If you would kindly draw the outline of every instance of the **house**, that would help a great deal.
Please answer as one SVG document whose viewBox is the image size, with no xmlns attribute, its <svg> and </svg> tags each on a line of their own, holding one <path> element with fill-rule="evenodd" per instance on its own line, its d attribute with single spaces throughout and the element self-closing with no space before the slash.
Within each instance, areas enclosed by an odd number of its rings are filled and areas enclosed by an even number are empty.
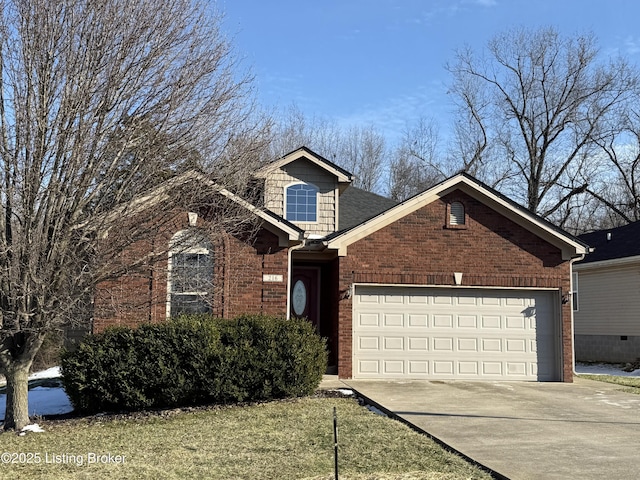
<svg viewBox="0 0 640 480">
<path fill-rule="evenodd" d="M 592 232 L 583 235 L 579 238 L 594 249 L 585 259 L 574 264 L 574 289 L 577 293 L 574 300 L 575 341 L 576 359 L 580 361 L 629 362 L 640 358 L 640 221 L 621 227 Z"/>
<path fill-rule="evenodd" d="M 261 222 L 249 242 L 238 235 L 203 240 L 167 254 L 161 264 L 142 276 L 125 275 L 98 286 L 95 303 L 94 331 L 99 331 L 109 325 L 163 320 L 181 311 L 208 311 L 225 318 L 248 312 L 306 317 L 328 341 L 330 365 L 344 378 L 513 380 L 572 381 L 573 363 L 571 292 L 571 261 L 584 255 L 587 246 L 467 174 L 459 174 L 401 203 L 350 187 L 352 175 L 304 146 L 261 168 L 255 176 L 264 201 L 260 208 L 220 188 L 219 195 L 251 211 Z M 207 220 L 195 212 L 176 212 L 176 222 L 150 243 L 168 246 Z M 186 272 L 192 287 L 179 278 L 179 272 Z M 201 301 L 212 290 L 208 303 Z M 211 280 L 211 289 L 202 285 Z"/>
</svg>

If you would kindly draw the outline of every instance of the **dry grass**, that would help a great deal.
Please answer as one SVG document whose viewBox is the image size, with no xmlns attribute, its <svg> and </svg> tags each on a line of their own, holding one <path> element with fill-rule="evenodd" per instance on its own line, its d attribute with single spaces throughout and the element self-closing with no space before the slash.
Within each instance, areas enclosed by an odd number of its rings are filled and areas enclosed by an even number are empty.
<svg viewBox="0 0 640 480">
<path fill-rule="evenodd" d="M 599 375 L 583 374 L 579 374 L 579 377 L 602 382 L 611 383 L 623 386 L 621 390 L 627 393 L 640 394 L 640 377 L 632 377 L 608 375 Z"/>
<path fill-rule="evenodd" d="M 306 398 L 244 407 L 228 407 L 172 415 L 130 419 L 80 419 L 61 422 L 42 422 L 46 432 L 22 437 L 10 433 L 0 434 L 0 451 L 39 454 L 40 464 L 0 464 L 0 477 L 11 479 L 94 479 L 135 479 L 146 478 L 169 479 L 304 479 L 327 480 L 333 478 L 333 406 L 337 407 L 339 438 L 340 478 L 347 480 L 403 480 L 482 479 L 490 476 L 400 423 L 377 415 L 360 406 L 353 399 Z M 124 456 L 124 464 L 86 464 L 89 452 Z M 67 464 L 47 463 L 56 455 L 76 455 L 75 460 Z M 78 459 L 83 459 L 83 465 L 76 464 Z"/>
</svg>

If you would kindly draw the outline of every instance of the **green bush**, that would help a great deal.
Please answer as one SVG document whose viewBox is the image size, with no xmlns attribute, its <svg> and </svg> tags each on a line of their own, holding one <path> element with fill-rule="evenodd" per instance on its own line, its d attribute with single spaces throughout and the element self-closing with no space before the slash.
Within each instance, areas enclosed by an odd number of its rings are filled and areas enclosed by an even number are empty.
<svg viewBox="0 0 640 480">
<path fill-rule="evenodd" d="M 325 342 L 317 335 L 309 322 L 262 316 L 243 316 L 233 320 L 221 320 L 206 316 L 186 316 L 161 324 L 147 324 L 136 329 L 114 328 L 86 339 L 72 352 L 63 352 L 61 365 L 65 389 L 76 410 L 88 413 L 103 411 L 136 410 L 151 408 L 166 408 L 209 403 L 225 403 L 255 401 L 306 395 L 312 393 L 318 386 L 326 367 Z"/>
<path fill-rule="evenodd" d="M 216 360 L 222 382 L 217 400 L 226 403 L 231 402 L 261 400 L 307 395 L 316 389 L 326 368 L 326 351 L 324 341 L 316 334 L 312 325 L 306 320 L 288 320 L 276 317 L 245 315 L 230 321 L 223 321 L 219 324 L 221 349 Z"/>
</svg>

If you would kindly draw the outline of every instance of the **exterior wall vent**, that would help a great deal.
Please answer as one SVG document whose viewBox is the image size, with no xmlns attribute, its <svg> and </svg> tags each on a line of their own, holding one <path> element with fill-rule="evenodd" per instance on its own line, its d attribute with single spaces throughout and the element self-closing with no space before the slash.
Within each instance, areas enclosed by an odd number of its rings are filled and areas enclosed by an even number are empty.
<svg viewBox="0 0 640 480">
<path fill-rule="evenodd" d="M 450 204 L 450 208 L 449 225 L 465 225 L 465 218 L 464 205 L 460 202 L 453 202 Z"/>
</svg>

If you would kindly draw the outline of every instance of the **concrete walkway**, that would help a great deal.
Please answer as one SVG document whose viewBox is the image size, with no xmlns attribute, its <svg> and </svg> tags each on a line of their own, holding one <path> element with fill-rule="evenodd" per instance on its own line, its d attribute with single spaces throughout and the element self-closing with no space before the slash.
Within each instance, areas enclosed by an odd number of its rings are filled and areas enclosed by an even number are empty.
<svg viewBox="0 0 640 480">
<path fill-rule="evenodd" d="M 640 478 L 640 396 L 621 392 L 619 386 L 577 378 L 574 384 L 521 382 L 409 381 L 339 380 L 334 377 L 325 377 L 322 388 L 348 387 L 377 405 L 406 421 L 481 464 L 512 480 L 541 479 L 599 479 L 634 480 Z"/>
</svg>

